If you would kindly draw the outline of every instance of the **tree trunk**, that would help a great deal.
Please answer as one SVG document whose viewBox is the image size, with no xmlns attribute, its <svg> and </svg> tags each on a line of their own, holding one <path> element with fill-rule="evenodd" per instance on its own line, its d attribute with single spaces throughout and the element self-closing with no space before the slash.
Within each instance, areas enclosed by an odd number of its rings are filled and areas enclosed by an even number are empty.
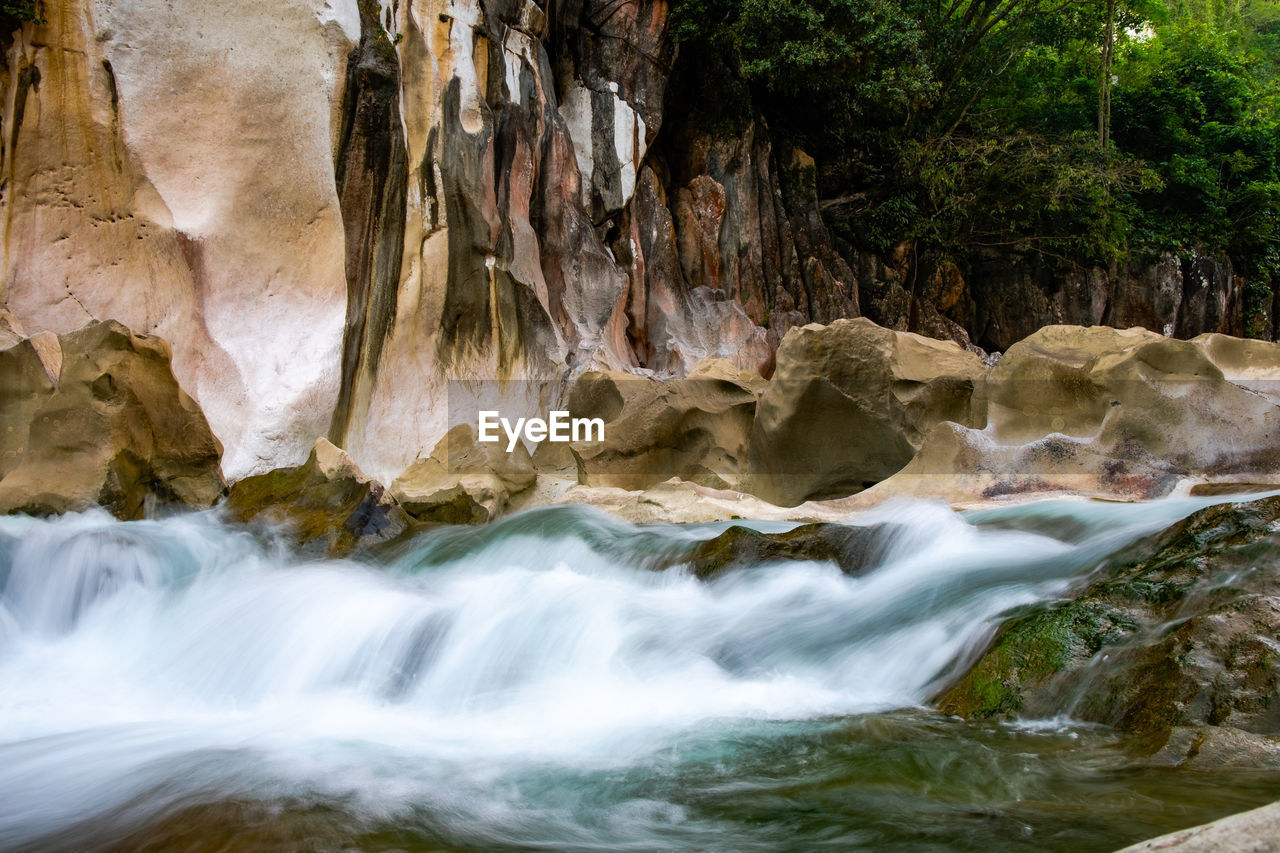
<svg viewBox="0 0 1280 853">
<path fill-rule="evenodd" d="M 1110 147 L 1111 101 L 1112 73 L 1115 41 L 1115 0 L 1108 0 L 1105 36 L 1103 45 L 1099 91 L 1098 134 L 1100 148 L 1105 151 Z"/>
</svg>

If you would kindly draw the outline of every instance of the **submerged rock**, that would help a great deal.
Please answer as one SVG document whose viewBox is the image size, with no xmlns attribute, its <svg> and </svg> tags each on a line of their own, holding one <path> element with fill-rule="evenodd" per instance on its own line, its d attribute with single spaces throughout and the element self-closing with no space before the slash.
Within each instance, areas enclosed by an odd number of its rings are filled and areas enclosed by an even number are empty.
<svg viewBox="0 0 1280 853">
<path fill-rule="evenodd" d="M 685 561 L 692 573 L 701 580 L 710 580 L 728 570 L 781 561 L 813 561 L 835 563 L 846 574 L 857 574 L 877 564 L 879 555 L 878 542 L 885 534 L 883 526 L 854 526 L 825 523 L 805 524 L 783 533 L 762 533 L 751 528 L 734 525 L 718 536 L 696 546 Z"/>
<path fill-rule="evenodd" d="M 528 450 L 519 442 L 510 454 L 501 443 L 478 443 L 470 425 L 462 424 L 452 429 L 427 458 L 418 460 L 394 481 L 391 488 L 392 493 L 410 515 L 419 521 L 459 524 L 482 523 L 494 519 L 506 509 L 511 498 L 529 489 L 535 484 L 537 476 Z"/>
<path fill-rule="evenodd" d="M 150 502 L 208 508 L 225 490 L 219 464 L 222 449 L 196 402 L 181 389 L 171 369 L 169 345 L 157 337 L 135 334 L 117 322 L 100 322 L 61 336 L 43 332 L 0 352 L 0 511 L 43 515 L 82 510 L 101 504 L 122 520 L 140 518 Z"/>
<path fill-rule="evenodd" d="M 840 497 L 861 491 L 891 476 L 911 461 L 926 432 L 944 420 L 965 426 L 979 426 L 982 420 L 972 405 L 973 390 L 987 368 L 979 357 L 956 344 L 888 330 L 862 318 L 854 320 L 839 320 L 825 327 L 813 324 L 789 331 L 778 350 L 776 371 L 760 401 L 750 445 L 751 477 L 746 487 L 759 496 L 779 505 L 796 505 L 807 500 Z"/>
<path fill-rule="evenodd" d="M 1266 736 L 1280 733 L 1280 554 L 1280 498 L 1271 497 L 1250 503 L 1218 505 L 1198 512 L 1104 569 L 1083 592 L 1067 602 L 1038 608 L 1007 623 L 992 646 L 937 703 L 944 712 L 974 718 L 1046 718 L 1061 714 L 1112 726 L 1133 736 L 1144 753 L 1179 749 L 1176 729 L 1227 726 L 1245 733 Z M 1260 756 L 1275 753 L 1275 744 L 1258 742 L 1247 748 Z M 1195 757 L 1188 744 L 1182 757 Z"/>
<path fill-rule="evenodd" d="M 225 506 L 241 522 L 263 522 L 284 527 L 305 553 L 319 551 L 329 556 L 343 556 L 361 547 L 392 539 L 411 527 L 411 519 L 382 485 L 366 476 L 345 452 L 321 437 L 315 444 L 307 461 L 301 466 L 276 470 L 240 480 L 231 487 Z"/>
</svg>

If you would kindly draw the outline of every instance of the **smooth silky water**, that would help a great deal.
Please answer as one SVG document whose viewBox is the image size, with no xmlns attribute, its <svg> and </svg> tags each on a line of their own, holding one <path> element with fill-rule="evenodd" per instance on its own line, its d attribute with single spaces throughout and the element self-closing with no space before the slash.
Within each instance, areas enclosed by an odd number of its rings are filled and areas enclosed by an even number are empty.
<svg viewBox="0 0 1280 853">
<path fill-rule="evenodd" d="M 7 850 L 605 850 L 1102 850 L 1280 798 L 1276 774 L 1137 767 L 1114 732 L 1063 720 L 1021 725 L 969 724 L 932 713 L 925 704 L 990 639 L 1004 613 L 1065 594 L 1115 551 L 1211 502 L 1172 500 L 1141 505 L 1057 502 L 963 514 L 930 503 L 893 504 L 850 521 L 881 525 L 870 572 L 850 578 L 828 563 L 782 563 L 732 571 L 709 583 L 657 566 L 727 525 L 634 527 L 578 507 L 540 509 L 482 528 L 439 529 L 364 561 L 309 562 L 210 513 L 125 524 L 96 513 L 51 520 L 0 518 L 0 848 Z"/>
</svg>

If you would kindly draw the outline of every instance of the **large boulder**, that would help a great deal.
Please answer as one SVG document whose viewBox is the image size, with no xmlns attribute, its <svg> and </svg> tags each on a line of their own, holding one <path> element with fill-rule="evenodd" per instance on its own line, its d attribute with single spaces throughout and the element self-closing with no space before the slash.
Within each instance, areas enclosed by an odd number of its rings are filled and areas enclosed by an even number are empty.
<svg viewBox="0 0 1280 853">
<path fill-rule="evenodd" d="M 583 374 L 569 392 L 567 407 L 573 417 L 600 419 L 604 422 L 604 441 L 576 442 L 570 446 L 577 463 L 579 482 L 584 485 L 643 490 L 674 477 L 719 490 L 736 484 L 744 471 L 747 446 L 759 396 L 766 382 L 755 372 L 738 370 L 727 359 L 705 359 L 684 379 L 662 380 L 614 372 L 593 371 Z"/>
<path fill-rule="evenodd" d="M 1067 713 L 1078 719 L 1109 725 L 1135 737 L 1138 745 L 1164 763 L 1178 763 L 1214 752 L 1223 763 L 1277 763 L 1280 702 L 1274 702 L 1280 683 L 1280 499 L 1272 496 L 1252 503 L 1218 505 L 1193 514 L 1126 557 L 1116 558 L 1093 583 L 1070 601 L 1038 608 L 1007 623 L 993 644 L 961 680 L 938 699 L 941 711 L 971 718 L 1047 718 Z"/>
<path fill-rule="evenodd" d="M 980 415 L 972 404 L 973 389 L 987 369 L 979 357 L 956 344 L 884 329 L 864 318 L 836 321 L 827 326 L 813 324 L 789 330 L 778 351 L 776 372 L 761 398 L 751 438 L 749 490 L 772 503 L 790 506 L 809 500 L 839 497 L 859 492 L 893 475 L 911 460 L 926 433 L 939 422 L 952 421 L 965 426 L 980 426 Z"/>
<path fill-rule="evenodd" d="M 222 449 L 196 402 L 181 389 L 171 369 L 169 346 L 158 337 L 135 334 L 117 322 L 99 322 L 60 336 L 44 332 L 0 352 L 0 512 L 61 513 L 102 505 L 122 519 L 139 519 L 153 502 L 199 507 L 210 507 L 225 490 L 219 464 Z"/>
<path fill-rule="evenodd" d="M 409 528 L 412 521 L 382 485 L 366 476 L 348 455 L 325 439 L 318 439 L 304 464 L 242 479 L 231 487 L 225 506 L 230 514 L 239 521 L 266 524 L 285 531 L 304 552 L 343 557 L 358 548 L 390 540 Z"/>
<path fill-rule="evenodd" d="M 461 423 L 448 432 L 427 458 L 417 460 L 392 483 L 392 493 L 410 515 L 420 521 L 462 524 L 487 522 L 499 516 L 507 507 L 512 497 L 525 492 L 534 486 L 537 477 L 529 452 L 522 443 L 517 443 L 511 453 L 506 452 L 504 443 L 479 443 L 470 425 Z"/>
<path fill-rule="evenodd" d="M 1190 341 L 1173 340 L 1145 330 L 1051 326 L 1012 346 L 981 384 L 976 398 L 986 410 L 987 426 L 981 430 L 950 424 L 939 425 L 927 438 L 915 460 L 881 491 L 941 496 L 958 502 L 1053 491 L 1143 500 L 1167 494 L 1184 481 L 1258 483 L 1276 482 L 1280 467 L 1280 345 L 1207 334 Z"/>
</svg>

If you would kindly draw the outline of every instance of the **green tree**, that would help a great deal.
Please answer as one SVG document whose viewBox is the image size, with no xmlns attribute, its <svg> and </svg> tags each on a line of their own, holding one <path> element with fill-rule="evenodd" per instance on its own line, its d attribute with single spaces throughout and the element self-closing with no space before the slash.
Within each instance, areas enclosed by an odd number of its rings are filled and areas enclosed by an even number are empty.
<svg viewBox="0 0 1280 853">
<path fill-rule="evenodd" d="M 1229 252 L 1250 282 L 1250 305 L 1255 314 L 1280 279 L 1277 215 L 1280 210 L 1280 0 L 673 0 L 672 21 L 677 38 L 699 55 L 710 50 L 751 89 L 752 110 L 817 160 L 820 196 L 858 199 L 828 210 L 828 225 L 843 239 L 878 250 L 912 239 L 920 250 L 963 257 L 1001 247 L 1101 263 L 1170 251 Z"/>
<path fill-rule="evenodd" d="M 0 19 L 9 19 L 9 23 L 14 24 L 22 22 L 41 22 L 43 18 L 43 7 L 42 0 L 5 0 L 0 3 Z"/>
</svg>

